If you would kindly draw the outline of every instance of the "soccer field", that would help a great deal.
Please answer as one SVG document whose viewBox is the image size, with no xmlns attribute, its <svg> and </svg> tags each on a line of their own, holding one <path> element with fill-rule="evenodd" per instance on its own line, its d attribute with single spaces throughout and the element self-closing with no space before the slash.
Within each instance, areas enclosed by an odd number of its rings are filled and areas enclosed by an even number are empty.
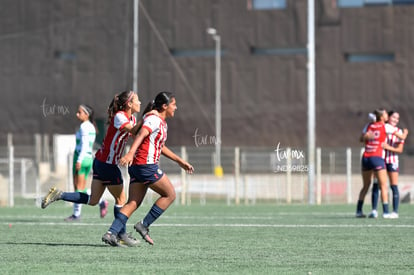
<svg viewBox="0 0 414 275">
<path fill-rule="evenodd" d="M 110 247 L 101 241 L 101 237 L 112 222 L 113 216 L 111 212 L 103 219 L 99 218 L 98 207 L 83 206 L 82 222 L 66 223 L 62 219 L 71 213 L 71 207 L 61 201 L 44 209 L 27 206 L 20 206 L 13 208 L 0 208 L 0 232 L 1 236 L 0 267 L 1 274 L 148 274 L 413 274 L 414 266 L 414 205 L 401 204 L 400 218 L 396 220 L 354 218 L 355 205 L 338 205 L 320 206 L 264 204 L 245 206 L 228 206 L 220 203 L 188 206 L 173 205 L 151 228 L 151 236 L 155 242 L 154 247 L 143 242 L 139 247 L 129 248 Z M 133 224 L 144 216 L 150 205 L 144 205 L 129 220 L 128 231 L 133 231 Z M 139 237 L 134 230 L 134 236 Z"/>
</svg>

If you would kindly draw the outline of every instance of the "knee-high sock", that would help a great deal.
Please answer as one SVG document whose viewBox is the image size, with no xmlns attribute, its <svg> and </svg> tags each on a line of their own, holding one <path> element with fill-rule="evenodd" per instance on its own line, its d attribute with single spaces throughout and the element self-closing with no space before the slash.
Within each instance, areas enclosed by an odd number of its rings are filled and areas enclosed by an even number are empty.
<svg viewBox="0 0 414 275">
<path fill-rule="evenodd" d="M 115 219 L 119 217 L 119 214 L 121 214 L 120 211 L 122 207 L 123 206 L 118 205 L 114 205 L 114 210 L 113 208 L 114 214 Z M 126 232 L 126 222 L 124 226 L 119 232 L 119 234 L 122 234 Z"/>
<path fill-rule="evenodd" d="M 372 197 L 371 195 L 372 202 L 372 208 L 373 210 L 377 210 L 379 194 L 379 185 L 377 181 L 374 181 L 372 189 Z"/>
<path fill-rule="evenodd" d="M 358 200 L 357 205 L 357 211 L 356 209 L 357 213 L 362 213 L 363 201 L 362 200 Z"/>
<path fill-rule="evenodd" d="M 155 220 L 159 218 L 159 216 L 161 216 L 164 211 L 164 210 L 160 208 L 155 204 L 154 204 L 146 216 L 143 220 L 143 225 L 147 227 L 151 225 Z"/>
<path fill-rule="evenodd" d="M 391 189 L 393 194 L 393 211 L 397 213 L 398 213 L 399 203 L 400 198 L 399 194 L 399 190 L 397 185 L 391 185 Z"/>
<path fill-rule="evenodd" d="M 82 204 L 76 203 L 74 203 L 73 208 L 73 215 L 77 217 L 80 217 L 82 208 Z M 83 189 L 85 190 L 76 190 L 77 193 L 79 193 L 79 196 L 80 198 L 81 196 L 80 194 L 83 194 L 82 198 L 86 198 L 83 196 L 87 196 L 89 202 L 89 195 L 87 193 L 87 189 Z"/>
<path fill-rule="evenodd" d="M 61 201 L 62 200 L 75 203 L 84 204 L 88 204 L 90 196 L 88 194 L 80 192 L 63 192 L 61 197 Z"/>
<path fill-rule="evenodd" d="M 125 215 L 121 213 L 120 212 L 117 216 L 117 217 L 113 222 L 109 230 L 112 234 L 117 235 L 121 232 L 124 227 L 125 229 L 126 224 L 128 220 L 128 217 Z"/>
</svg>

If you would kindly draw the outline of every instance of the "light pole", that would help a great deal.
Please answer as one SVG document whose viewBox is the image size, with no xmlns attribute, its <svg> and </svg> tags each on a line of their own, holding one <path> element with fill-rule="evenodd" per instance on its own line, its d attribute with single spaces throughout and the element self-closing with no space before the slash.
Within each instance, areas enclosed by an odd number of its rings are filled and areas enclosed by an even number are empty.
<svg viewBox="0 0 414 275">
<path fill-rule="evenodd" d="M 223 170 L 221 164 L 221 54 L 220 37 L 217 33 L 217 30 L 214 28 L 208 28 L 207 33 L 212 36 L 216 43 L 215 44 L 215 94 L 215 125 L 216 129 L 215 152 L 216 156 L 215 163 L 215 167 L 214 171 L 216 176 L 221 177 L 223 176 Z"/>
</svg>

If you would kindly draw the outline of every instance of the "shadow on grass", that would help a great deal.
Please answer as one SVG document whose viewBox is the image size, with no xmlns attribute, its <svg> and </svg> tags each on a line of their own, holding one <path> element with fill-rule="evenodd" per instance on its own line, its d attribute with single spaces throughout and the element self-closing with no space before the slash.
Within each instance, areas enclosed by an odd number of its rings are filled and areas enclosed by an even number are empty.
<svg viewBox="0 0 414 275">
<path fill-rule="evenodd" d="M 111 247 L 105 244 L 87 244 L 65 243 L 55 243 L 35 242 L 0 242 L 0 244 L 11 245 L 32 245 L 39 246 L 37 245 L 48 246 L 60 246 L 79 247 Z"/>
</svg>

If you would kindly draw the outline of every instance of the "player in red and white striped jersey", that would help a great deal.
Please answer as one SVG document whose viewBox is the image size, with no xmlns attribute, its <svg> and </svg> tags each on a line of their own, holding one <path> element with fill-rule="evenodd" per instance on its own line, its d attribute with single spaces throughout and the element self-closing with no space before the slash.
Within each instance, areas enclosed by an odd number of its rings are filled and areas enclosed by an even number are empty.
<svg viewBox="0 0 414 275">
<path fill-rule="evenodd" d="M 93 180 L 91 186 L 91 195 L 75 192 L 63 192 L 53 187 L 47 196 L 43 199 L 42 208 L 46 207 L 51 203 L 57 200 L 61 200 L 83 204 L 96 205 L 100 200 L 106 188 L 111 193 L 115 200 L 114 211 L 115 218 L 120 214 L 120 210 L 125 203 L 126 199 L 123 184 L 123 180 L 121 172 L 118 166 L 119 160 L 123 153 L 128 137 L 137 133 L 139 128 L 142 124 L 142 119 L 137 123 L 133 114 L 139 112 L 141 103 L 136 92 L 130 91 L 125 91 L 114 97 L 108 108 L 108 120 L 109 126 L 104 139 L 102 146 L 98 151 L 93 162 Z M 117 238 L 127 246 L 134 246 L 140 243 L 127 234 L 125 227 L 119 233 Z M 107 212 L 107 202 L 103 201 L 100 205 L 101 217 L 105 216 Z"/>
<path fill-rule="evenodd" d="M 143 220 L 134 225 L 134 227 L 147 243 L 153 244 L 153 240 L 150 237 L 148 228 L 154 221 L 160 217 L 176 198 L 174 187 L 168 178 L 158 166 L 159 160 L 161 154 L 174 161 L 182 168 L 189 173 L 193 173 L 194 169 L 191 164 L 182 159 L 167 148 L 164 144 L 167 138 L 167 127 L 166 118 L 172 118 L 177 108 L 176 103 L 175 96 L 168 92 L 162 92 L 158 94 L 153 102 L 149 104 L 144 112 L 154 109 L 158 111 L 157 115 L 149 114 L 145 115 L 143 125 L 136 137 L 129 152 L 119 161 L 121 165 L 131 165 L 128 170 L 130 177 L 129 198 L 127 204 L 120 210 L 120 214 L 113 222 L 107 233 L 103 235 L 102 240 L 106 243 L 117 247 L 119 243 L 116 237 L 121 229 L 124 228 L 129 218 L 133 213 L 141 204 L 149 187 L 160 195 Z"/>
<path fill-rule="evenodd" d="M 365 196 L 368 190 L 373 176 L 377 178 L 380 186 L 383 205 L 383 218 L 390 218 L 390 214 L 388 208 L 388 196 L 386 180 L 387 174 L 385 169 L 385 165 L 383 148 L 387 147 L 386 140 L 387 133 L 393 133 L 385 124 L 388 119 L 388 113 L 383 109 L 375 109 L 376 122 L 369 124 L 366 130 L 366 133 L 363 134 L 362 139 L 365 143 L 365 150 L 362 159 L 362 168 L 363 186 L 360 191 L 357 206 L 356 217 L 360 218 L 365 216 L 362 211 L 363 204 Z M 398 133 L 394 133 L 398 136 Z"/>
<path fill-rule="evenodd" d="M 403 152 L 404 142 L 402 138 L 406 138 L 408 131 L 407 129 L 401 129 L 397 127 L 400 118 L 399 113 L 391 110 L 388 114 L 389 118 L 386 126 L 392 129 L 392 133 L 387 133 L 387 146 L 383 148 L 385 148 L 385 160 L 387 172 L 390 182 L 392 192 L 393 196 L 393 211 L 390 215 L 390 218 L 398 218 L 399 216 L 398 212 L 399 202 L 398 178 L 399 172 L 399 160 L 398 155 Z M 379 190 L 374 184 L 372 197 L 373 199 L 373 209 L 369 217 L 374 218 L 377 216 L 376 208 L 378 197 Z"/>
</svg>

